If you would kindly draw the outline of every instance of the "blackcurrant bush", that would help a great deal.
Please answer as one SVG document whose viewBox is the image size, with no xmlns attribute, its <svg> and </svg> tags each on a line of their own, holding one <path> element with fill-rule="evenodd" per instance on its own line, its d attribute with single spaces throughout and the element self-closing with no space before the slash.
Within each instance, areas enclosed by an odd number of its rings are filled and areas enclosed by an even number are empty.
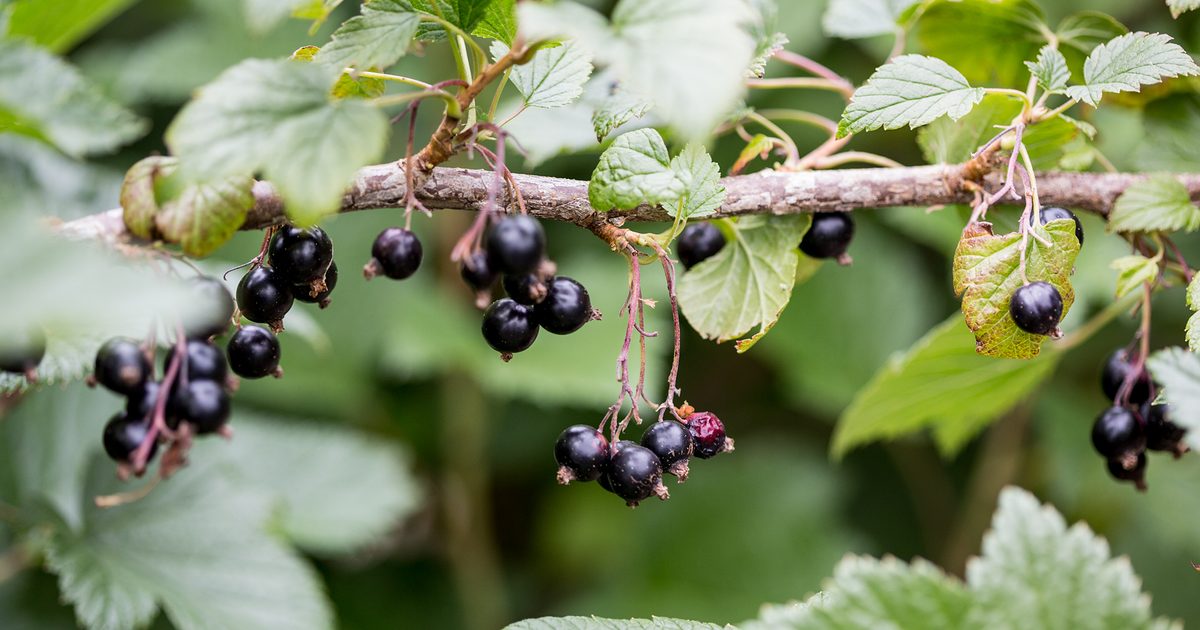
<svg viewBox="0 0 1200 630">
<path fill-rule="evenodd" d="M 239 328 L 229 340 L 227 350 L 229 364 L 234 373 L 245 378 L 256 379 L 275 373 L 278 369 L 281 353 L 280 345 L 275 334 L 263 327 L 248 325 Z"/>
<path fill-rule="evenodd" d="M 676 252 L 681 263 L 688 269 L 717 254 L 724 246 L 726 241 L 720 230 L 710 223 L 694 223 L 686 226 L 679 236 L 676 247 Z"/>
<path fill-rule="evenodd" d="M 582 425 L 574 425 L 564 430 L 557 439 L 554 450 L 555 460 L 559 464 L 558 481 L 564 485 L 573 481 L 590 481 L 598 479 L 604 472 L 610 459 L 609 444 L 603 435 L 593 427 Z"/>
<path fill-rule="evenodd" d="M 540 223 L 535 219 L 527 215 L 518 214 L 506 216 L 495 223 L 487 234 L 486 245 L 490 268 L 494 271 L 506 274 L 522 274 L 534 272 L 543 258 L 545 247 L 545 236 Z"/>
<path fill-rule="evenodd" d="M 1131 481 L 1139 490 L 1143 491 L 1147 488 L 1144 479 L 1147 466 L 1147 458 L 1144 452 L 1137 454 L 1132 467 L 1126 468 L 1126 462 L 1121 459 L 1109 459 L 1107 462 L 1107 468 L 1110 475 L 1114 478 L 1121 481 Z"/>
<path fill-rule="evenodd" d="M 44 335 L 41 331 L 31 329 L 26 332 L 12 335 L 4 339 L 0 339 L 0 372 L 7 372 L 28 375 L 32 375 L 44 357 L 46 348 L 46 340 Z"/>
<path fill-rule="evenodd" d="M 320 304 L 322 308 L 327 307 L 330 296 L 337 284 L 338 278 L 338 271 L 336 262 L 331 262 L 329 268 L 325 273 L 324 280 L 326 287 L 325 291 L 320 291 L 314 296 L 311 283 L 305 283 L 297 284 L 292 287 L 292 291 L 294 299 L 305 303 L 311 303 Z"/>
<path fill-rule="evenodd" d="M 507 274 L 503 276 L 502 283 L 505 293 L 517 303 L 531 306 L 543 301 L 546 297 L 547 291 L 547 284 L 535 273 L 527 273 L 523 274 Z"/>
<path fill-rule="evenodd" d="M 549 282 L 546 298 L 534 307 L 540 327 L 554 334 L 568 334 L 577 330 L 594 317 L 589 295 L 585 287 L 574 279 L 563 276 L 556 276 Z"/>
<path fill-rule="evenodd" d="M 1131 453 L 1135 453 L 1145 449 L 1146 437 L 1141 423 L 1133 412 L 1123 407 L 1113 406 L 1097 417 L 1092 429 L 1091 437 L 1094 448 L 1101 455 L 1110 459 L 1119 458 Z"/>
<path fill-rule="evenodd" d="M 196 303 L 203 305 L 199 315 L 190 312 L 184 319 L 184 325 L 187 336 L 191 338 L 207 338 L 219 335 L 225 332 L 231 324 L 235 306 L 233 297 L 223 282 L 215 278 L 206 276 L 198 276 L 190 281 L 191 292 Z"/>
<path fill-rule="evenodd" d="M 496 279 L 496 274 L 489 265 L 487 254 L 482 251 L 477 251 L 461 262 L 460 273 L 462 278 L 469 287 L 476 291 L 484 291 L 489 289 L 494 283 Z"/>
<path fill-rule="evenodd" d="M 391 279 L 400 280 L 410 277 L 417 271 L 422 261 L 423 251 L 421 243 L 416 234 L 409 230 L 397 227 L 384 229 L 377 237 L 372 245 L 372 259 L 363 271 L 368 279 L 380 273 Z"/>
<path fill-rule="evenodd" d="M 810 227 L 803 237 L 799 246 L 802 252 L 813 258 L 836 258 L 845 254 L 853 238 L 855 230 L 855 222 L 849 213 L 841 212 L 815 213 Z"/>
<path fill-rule="evenodd" d="M 126 414 L 131 418 L 139 419 L 150 418 L 155 408 L 162 385 L 159 381 L 147 379 L 137 391 L 127 396 L 126 405 Z M 163 408 L 168 413 L 172 411 L 169 406 Z"/>
<path fill-rule="evenodd" d="M 533 308 L 518 303 L 509 298 L 504 298 L 490 304 L 483 317 L 482 330 L 484 338 L 492 348 L 503 354 L 514 354 L 528 349 L 536 339 L 538 332 L 538 326 Z"/>
<path fill-rule="evenodd" d="M 613 493 L 625 500 L 628 505 L 635 506 L 641 501 L 655 494 L 664 499 L 670 497 L 661 482 L 662 472 L 661 463 L 652 451 L 639 445 L 630 445 L 622 448 L 614 454 L 609 464 L 608 481 Z"/>
<path fill-rule="evenodd" d="M 681 423 L 669 420 L 653 423 L 645 432 L 641 440 L 641 445 L 653 452 L 658 458 L 665 471 L 677 476 L 681 482 L 687 479 L 688 471 L 687 459 L 693 454 L 693 441 L 690 431 Z"/>
<path fill-rule="evenodd" d="M 686 420 L 694 445 L 694 455 L 702 459 L 710 458 L 729 449 L 728 441 L 723 423 L 715 414 L 708 412 L 694 412 Z"/>
<path fill-rule="evenodd" d="M 168 425 L 175 429 L 180 419 L 188 421 L 198 434 L 206 434 L 215 432 L 227 422 L 231 409 L 229 396 L 221 385 L 212 381 L 200 380 L 187 383 L 186 387 L 173 388 L 171 404 L 172 408 L 172 417 L 168 419 Z"/>
<path fill-rule="evenodd" d="M 1049 282 L 1039 281 L 1022 286 L 1015 291 L 1011 299 L 1009 309 L 1012 318 L 1017 327 L 1026 332 L 1039 335 L 1050 335 L 1056 332 L 1063 313 L 1063 302 L 1059 291 Z"/>
<path fill-rule="evenodd" d="M 102 442 L 105 450 L 109 457 L 117 462 L 128 463 L 132 456 L 149 435 L 151 424 L 149 419 L 131 417 L 124 413 L 119 413 L 110 419 L 104 428 Z M 157 449 L 157 442 L 150 449 L 150 458 L 154 455 Z"/>
<path fill-rule="evenodd" d="M 261 323 L 275 323 L 280 322 L 293 305 L 294 298 L 290 283 L 271 267 L 261 266 L 252 270 L 243 277 L 237 288 L 237 305 L 242 315 L 251 321 Z"/>
<path fill-rule="evenodd" d="M 107 340 L 98 350 L 95 358 L 93 375 L 97 383 L 116 393 L 128 396 L 139 392 L 152 373 L 152 365 L 138 342 L 124 337 L 118 337 Z"/>
<path fill-rule="evenodd" d="M 304 284 L 320 279 L 333 260 L 333 244 L 326 232 L 318 227 L 303 229 L 292 226 L 283 226 L 277 230 L 269 245 L 269 264 L 291 284 Z"/>
<path fill-rule="evenodd" d="M 1147 448 L 1151 450 L 1171 452 L 1180 455 L 1188 449 L 1182 443 L 1187 431 L 1170 420 L 1171 409 L 1169 405 L 1153 405 L 1146 403 L 1141 408 L 1141 415 L 1145 422 L 1145 428 Z"/>
<path fill-rule="evenodd" d="M 178 373 L 182 376 L 185 372 L 188 381 L 203 380 L 211 380 L 223 385 L 228 373 L 228 366 L 224 355 L 213 343 L 203 340 L 192 340 L 187 342 L 186 347 L 185 362 Z M 172 346 L 164 360 L 164 373 L 175 357 L 176 346 Z"/>
<path fill-rule="evenodd" d="M 1101 377 L 1101 384 L 1104 394 L 1111 400 L 1115 402 L 1123 383 L 1129 378 L 1135 367 L 1128 359 L 1128 355 L 1125 349 L 1121 348 L 1113 352 L 1106 361 Z M 1145 370 L 1141 370 L 1134 379 L 1125 402 L 1132 405 L 1140 405 L 1150 400 L 1151 388 L 1151 381 Z"/>
<path fill-rule="evenodd" d="M 1044 207 L 1040 209 L 1039 220 L 1041 224 L 1045 225 L 1055 220 L 1066 219 L 1070 219 L 1074 221 L 1075 225 L 1075 234 L 1080 245 L 1082 245 L 1084 240 L 1084 236 L 1081 222 L 1075 214 L 1069 210 L 1059 207 Z"/>
</svg>

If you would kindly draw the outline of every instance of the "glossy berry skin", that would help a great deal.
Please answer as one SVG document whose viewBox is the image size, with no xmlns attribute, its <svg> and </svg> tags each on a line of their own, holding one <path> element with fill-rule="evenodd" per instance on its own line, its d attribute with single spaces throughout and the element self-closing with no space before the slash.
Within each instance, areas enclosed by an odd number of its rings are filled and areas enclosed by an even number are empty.
<svg viewBox="0 0 1200 630">
<path fill-rule="evenodd" d="M 539 222 L 531 216 L 518 214 L 503 217 L 493 225 L 486 238 L 486 245 L 491 269 L 499 273 L 516 275 L 534 272 L 542 259 L 545 249 L 545 237 L 543 229 Z"/>
<path fill-rule="evenodd" d="M 702 459 L 708 459 L 724 451 L 726 446 L 726 432 L 723 423 L 716 415 L 709 412 L 695 412 L 687 418 L 688 429 L 693 439 L 695 456 Z"/>
<path fill-rule="evenodd" d="M 275 373 L 279 365 L 281 351 L 277 336 L 266 328 L 248 325 L 238 329 L 230 339 L 227 346 L 227 354 L 230 367 L 235 374 L 244 378 L 256 379 Z"/>
<path fill-rule="evenodd" d="M 668 469 L 677 462 L 686 461 L 693 453 L 693 441 L 690 431 L 681 423 L 670 420 L 664 420 L 652 424 L 645 432 L 641 440 L 641 445 L 648 449 L 656 455 L 664 469 Z"/>
<path fill-rule="evenodd" d="M 331 262 L 329 267 L 325 273 L 324 280 L 326 284 L 326 290 L 321 292 L 314 296 L 312 292 L 310 283 L 303 283 L 297 284 L 292 287 L 292 292 L 295 300 L 307 303 L 315 303 L 319 304 L 328 300 L 338 281 L 338 270 L 336 262 Z"/>
<path fill-rule="evenodd" d="M 603 473 L 598 477 L 597 482 L 600 487 L 606 491 L 611 493 L 615 493 L 613 488 L 609 480 L 609 467 L 611 463 L 611 456 L 630 446 L 637 446 L 637 443 L 630 440 L 619 440 L 612 449 L 610 456 Z"/>
<path fill-rule="evenodd" d="M 45 335 L 40 331 L 35 330 L 22 334 L 18 334 L 0 341 L 0 372 L 7 372 L 21 374 L 34 370 L 41 362 L 45 354 L 46 344 Z"/>
<path fill-rule="evenodd" d="M 562 335 L 574 332 L 592 319 L 593 313 L 589 295 L 585 287 L 574 279 L 563 276 L 555 276 L 548 284 L 548 290 L 545 299 L 535 306 L 535 311 L 539 325 L 550 333 Z"/>
<path fill-rule="evenodd" d="M 1115 402 L 1122 385 L 1135 368 L 1129 360 L 1126 350 L 1122 348 L 1113 352 L 1106 361 L 1101 377 L 1101 384 L 1104 394 L 1111 400 Z M 1140 405 L 1150 400 L 1151 388 L 1151 382 L 1146 372 L 1143 369 L 1131 386 L 1126 402 L 1133 405 Z"/>
<path fill-rule="evenodd" d="M 174 388 L 171 404 L 172 408 L 172 418 L 168 420 L 169 427 L 176 428 L 179 419 L 188 421 L 198 434 L 206 434 L 215 432 L 228 421 L 231 408 L 229 396 L 221 385 L 212 381 L 201 380 L 189 382 L 185 388 Z"/>
<path fill-rule="evenodd" d="M 185 372 L 188 380 L 210 380 L 224 383 L 228 373 L 228 367 L 224 354 L 211 342 L 200 340 L 191 340 L 186 343 L 186 371 L 179 371 L 180 379 Z M 176 347 L 172 346 L 168 352 L 164 361 L 164 374 L 175 355 Z"/>
<path fill-rule="evenodd" d="M 333 260 L 333 244 L 328 235 L 320 228 L 303 229 L 292 226 L 284 226 L 279 228 L 270 243 L 268 252 L 270 264 L 278 272 L 291 284 L 307 283 L 321 278 Z"/>
<path fill-rule="evenodd" d="M 598 479 L 604 472 L 610 459 L 609 444 L 603 435 L 593 427 L 585 425 L 574 425 L 562 431 L 555 444 L 554 452 L 556 462 L 571 475 L 565 481 L 592 481 Z M 567 477 L 560 472 L 560 479 Z"/>
<path fill-rule="evenodd" d="M 153 380 L 147 380 L 142 385 L 140 389 L 127 397 L 125 411 L 130 418 L 139 419 L 145 419 L 150 417 L 154 410 L 161 387 L 161 382 Z M 169 411 L 169 406 L 165 409 Z"/>
<path fill-rule="evenodd" d="M 1026 332 L 1039 335 L 1050 335 L 1056 331 L 1063 312 L 1063 302 L 1059 291 L 1047 282 L 1039 281 L 1022 286 L 1015 291 L 1011 299 L 1009 309 L 1010 315 L 1017 327 Z"/>
<path fill-rule="evenodd" d="M 1040 209 L 1039 218 L 1040 223 L 1044 225 L 1056 220 L 1065 219 L 1070 219 L 1074 221 L 1075 225 L 1075 232 L 1078 242 L 1082 246 L 1084 239 L 1082 224 L 1076 215 L 1072 212 L 1064 208 L 1058 207 L 1044 207 Z"/>
<path fill-rule="evenodd" d="M 104 428 L 102 442 L 105 450 L 109 457 L 118 462 L 128 463 L 133 454 L 149 434 L 151 422 L 140 418 L 132 418 L 124 413 L 119 413 L 110 419 Z M 157 443 L 150 448 L 150 458 L 157 451 Z"/>
<path fill-rule="evenodd" d="M 547 290 L 546 283 L 542 282 L 537 274 L 533 273 L 512 275 L 507 274 L 502 277 L 502 285 L 508 297 L 520 304 L 531 306 L 545 299 Z"/>
<path fill-rule="evenodd" d="M 1146 438 L 1142 425 L 1134 413 L 1123 407 L 1114 406 L 1103 412 L 1096 420 L 1093 426 L 1091 436 L 1094 448 L 1101 455 L 1110 459 L 1119 458 L 1130 453 L 1138 452 L 1145 448 Z"/>
<path fill-rule="evenodd" d="M 461 277 L 468 286 L 476 291 L 484 291 L 490 289 L 496 279 L 496 274 L 489 265 L 487 253 L 477 250 L 461 263 L 460 272 Z"/>
<path fill-rule="evenodd" d="M 622 448 L 611 458 L 607 475 L 607 480 L 612 492 L 623 499 L 632 506 L 652 495 L 656 487 L 661 485 L 662 466 L 656 455 L 647 448 L 634 444 Z"/>
<path fill-rule="evenodd" d="M 190 289 L 196 304 L 203 305 L 200 316 L 196 316 L 195 312 L 186 314 L 184 325 L 188 338 L 208 338 L 222 334 L 230 327 L 235 307 L 234 299 L 223 282 L 215 278 L 206 276 L 198 276 L 190 281 Z"/>
<path fill-rule="evenodd" d="M 509 354 L 521 352 L 529 348 L 537 338 L 538 326 L 533 308 L 518 303 L 509 298 L 504 298 L 492 303 L 485 312 L 482 325 L 482 332 L 485 339 L 490 346 L 499 352 Z"/>
<path fill-rule="evenodd" d="M 373 244 L 372 251 L 373 262 L 378 265 L 378 270 L 387 277 L 396 280 L 402 280 L 411 276 L 419 269 L 423 256 L 423 249 L 419 239 L 412 231 L 397 227 L 392 227 L 384 230 L 378 235 Z"/>
<path fill-rule="evenodd" d="M 113 392 L 128 396 L 139 392 L 152 372 L 152 366 L 145 353 L 136 341 L 122 336 L 107 340 L 98 350 L 95 358 L 93 374 L 96 382 Z"/>
<path fill-rule="evenodd" d="M 799 246 L 802 252 L 811 257 L 821 259 L 838 257 L 846 252 L 853 238 L 855 230 L 855 223 L 849 213 L 839 212 L 814 214 L 811 226 L 804 236 Z"/>
<path fill-rule="evenodd" d="M 1141 406 L 1141 415 L 1145 422 L 1146 444 L 1148 449 L 1156 451 L 1180 452 L 1180 446 L 1185 435 L 1186 430 L 1172 422 L 1169 418 L 1171 410 L 1170 405 L 1152 405 L 1148 403 Z"/>
<path fill-rule="evenodd" d="M 1118 459 L 1109 459 L 1107 462 L 1107 469 L 1110 475 L 1114 478 L 1121 481 L 1128 481 L 1134 483 L 1139 490 L 1145 490 L 1144 476 L 1147 465 L 1147 458 L 1144 452 L 1137 454 L 1136 462 L 1132 468 L 1126 469 L 1122 461 Z"/>
<path fill-rule="evenodd" d="M 724 237 L 720 230 L 710 223 L 694 223 L 686 226 L 679 236 L 676 246 L 676 252 L 681 263 L 688 269 L 717 254 L 724 246 L 726 242 Z"/>
<path fill-rule="evenodd" d="M 294 298 L 290 283 L 271 267 L 262 266 L 252 270 L 243 277 L 237 288 L 237 305 L 242 315 L 251 321 L 261 323 L 280 322 L 293 305 Z"/>
</svg>

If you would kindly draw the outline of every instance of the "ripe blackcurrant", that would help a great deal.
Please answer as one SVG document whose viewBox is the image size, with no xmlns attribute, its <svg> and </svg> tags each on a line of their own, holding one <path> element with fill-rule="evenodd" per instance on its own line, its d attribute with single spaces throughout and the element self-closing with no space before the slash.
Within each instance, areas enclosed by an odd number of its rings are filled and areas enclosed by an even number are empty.
<svg viewBox="0 0 1200 630">
<path fill-rule="evenodd" d="M 368 279 L 381 273 L 390 279 L 401 280 L 410 277 L 419 269 L 423 255 L 422 245 L 416 234 L 409 230 L 397 227 L 384 229 L 377 237 L 372 245 L 372 259 L 363 270 Z"/>
<path fill-rule="evenodd" d="M 235 306 L 234 300 L 224 283 L 215 278 L 206 276 L 197 276 L 191 282 L 190 288 L 196 303 L 203 305 L 201 317 L 189 313 L 184 324 L 187 336 L 191 338 L 208 338 L 224 333 L 231 324 Z"/>
<path fill-rule="evenodd" d="M 538 323 L 549 332 L 562 335 L 575 332 L 594 317 L 588 292 L 583 285 L 571 278 L 563 276 L 556 276 L 549 282 L 546 298 L 534 307 Z"/>
<path fill-rule="evenodd" d="M 598 485 L 607 492 L 615 493 L 609 479 L 609 473 L 611 462 L 611 456 L 606 464 L 603 472 L 597 479 Z M 625 448 L 638 445 L 630 440 L 619 440 L 613 447 L 610 455 L 614 455 Z"/>
<path fill-rule="evenodd" d="M 305 284 L 321 278 L 333 260 L 333 244 L 328 235 L 320 228 L 303 229 L 292 226 L 283 226 L 276 232 L 269 245 L 269 264 L 291 284 Z"/>
<path fill-rule="evenodd" d="M 229 364 L 234 373 L 245 378 L 256 379 L 275 373 L 278 369 L 281 352 L 280 345 L 275 334 L 263 327 L 248 325 L 239 328 L 229 340 L 227 350 Z"/>
<path fill-rule="evenodd" d="M 556 441 L 554 451 L 556 461 L 559 465 L 558 482 L 564 485 L 573 481 L 590 481 L 598 479 L 606 469 L 610 456 L 608 442 L 602 434 L 594 428 L 586 425 L 573 425 L 562 432 Z"/>
<path fill-rule="evenodd" d="M 524 274 L 505 274 L 502 278 L 502 284 L 506 294 L 520 304 L 531 306 L 543 301 L 546 297 L 548 288 L 546 283 L 542 281 L 537 273 L 526 273 Z"/>
<path fill-rule="evenodd" d="M 799 246 L 802 252 L 813 258 L 836 258 L 845 254 L 853 238 L 855 230 L 855 222 L 849 213 L 842 212 L 814 213 L 810 228 L 803 237 Z"/>
<path fill-rule="evenodd" d="M 1032 334 L 1043 335 L 1050 335 L 1055 333 L 1062 316 L 1063 302 L 1059 291 L 1048 282 L 1040 281 L 1022 286 L 1015 291 L 1011 299 L 1009 309 L 1011 317 L 1018 328 Z"/>
<path fill-rule="evenodd" d="M 1103 412 L 1096 420 L 1092 429 L 1091 437 L 1094 448 L 1101 455 L 1110 459 L 1121 458 L 1128 454 L 1138 452 L 1145 448 L 1146 438 L 1142 425 L 1134 414 L 1126 408 L 1114 406 Z"/>
<path fill-rule="evenodd" d="M 1153 405 L 1146 403 L 1141 408 L 1141 415 L 1145 422 L 1145 428 L 1147 448 L 1151 450 L 1171 452 L 1179 456 L 1188 449 L 1182 444 L 1186 430 L 1172 422 L 1169 418 L 1171 411 L 1170 405 Z"/>
<path fill-rule="evenodd" d="M 645 432 L 641 440 L 641 445 L 647 448 L 657 456 L 664 470 L 678 477 L 680 482 L 685 481 L 688 474 L 688 466 L 687 461 L 693 452 L 693 441 L 690 431 L 681 423 L 669 420 L 653 423 Z"/>
<path fill-rule="evenodd" d="M 701 222 L 687 225 L 681 233 L 677 241 L 676 252 L 681 263 L 688 269 L 717 254 L 725 246 L 725 238 L 719 229 L 710 223 Z"/>
<path fill-rule="evenodd" d="M 293 305 L 294 298 L 290 283 L 271 267 L 261 266 L 252 270 L 243 277 L 237 288 L 237 305 L 242 315 L 251 321 L 261 323 L 275 323 L 280 322 Z"/>
<path fill-rule="evenodd" d="M 1107 462 L 1107 468 L 1110 475 L 1116 479 L 1122 481 L 1129 481 L 1135 484 L 1138 490 L 1142 491 L 1146 491 L 1146 485 L 1144 480 L 1145 472 L 1147 465 L 1147 457 L 1143 451 L 1137 455 L 1132 468 L 1126 468 L 1125 462 L 1120 459 L 1109 459 Z"/>
<path fill-rule="evenodd" d="M 44 357 L 46 348 L 46 340 L 44 334 L 38 330 L 31 329 L 26 332 L 13 335 L 5 339 L 0 339 L 0 372 L 8 372 L 32 376 Z"/>
<path fill-rule="evenodd" d="M 109 420 L 104 429 L 102 441 L 105 450 L 109 457 L 118 462 L 128 463 L 133 454 L 147 437 L 151 426 L 150 419 L 131 417 L 124 413 L 118 413 Z M 150 449 L 149 457 L 153 457 L 157 449 L 157 442 Z"/>
<path fill-rule="evenodd" d="M 139 392 L 152 372 L 152 365 L 140 345 L 134 340 L 122 336 L 107 340 L 98 350 L 95 358 L 93 375 L 97 383 L 116 393 L 128 396 Z"/>
<path fill-rule="evenodd" d="M 708 459 L 728 449 L 727 438 L 725 428 L 722 422 L 715 414 L 708 412 L 696 412 L 688 416 L 686 421 L 694 443 L 694 455 L 702 459 Z"/>
<path fill-rule="evenodd" d="M 1123 384 L 1134 369 L 1134 365 L 1129 361 L 1126 350 L 1122 348 L 1113 352 L 1106 361 L 1101 377 L 1102 390 L 1109 399 L 1115 402 Z M 1150 400 L 1151 388 L 1151 382 L 1145 370 L 1140 370 L 1132 384 L 1125 402 L 1132 405 L 1140 405 Z"/>
<path fill-rule="evenodd" d="M 533 308 L 518 303 L 509 298 L 504 298 L 490 304 L 484 315 L 482 325 L 482 332 L 485 339 L 492 348 L 504 354 L 512 354 L 528 349 L 536 339 L 538 332 L 538 326 Z"/>
<path fill-rule="evenodd" d="M 331 262 L 327 271 L 325 272 L 324 281 L 326 285 L 326 289 L 314 295 L 312 289 L 311 283 L 303 283 L 294 285 L 292 289 L 294 299 L 306 303 L 311 303 L 320 304 L 322 309 L 328 305 L 330 296 L 337 284 L 338 278 L 338 270 L 336 262 Z"/>
<path fill-rule="evenodd" d="M 1075 234 L 1080 245 L 1082 245 L 1084 240 L 1084 236 L 1081 222 L 1074 213 L 1064 208 L 1058 207 L 1044 207 L 1040 209 L 1039 220 L 1041 224 L 1045 225 L 1055 220 L 1066 219 L 1070 219 L 1074 221 L 1075 225 Z"/>
<path fill-rule="evenodd" d="M 173 388 L 171 404 L 172 408 L 172 418 L 168 419 L 169 426 L 174 429 L 180 419 L 191 423 L 197 434 L 206 434 L 215 432 L 228 421 L 231 408 L 229 396 L 221 385 L 212 381 L 201 380 L 189 382 L 186 387 Z"/>
<path fill-rule="evenodd" d="M 533 272 L 542 260 L 545 247 L 545 238 L 543 230 L 539 222 L 531 216 L 518 214 L 506 216 L 496 222 L 487 235 L 486 244 L 490 267 L 493 271 L 508 274 L 521 274 Z"/>
<path fill-rule="evenodd" d="M 188 380 L 211 380 L 223 384 L 228 374 L 228 366 L 224 355 L 213 343 L 202 340 L 191 340 L 186 343 L 185 365 L 180 368 L 179 375 L 186 374 Z M 176 346 L 172 346 L 164 360 L 164 372 L 175 357 Z"/>
<path fill-rule="evenodd" d="M 471 288 L 477 291 L 486 291 L 494 284 L 496 277 L 495 271 L 489 266 L 487 254 L 482 251 L 477 251 L 461 262 L 460 274 L 465 283 Z"/>
<path fill-rule="evenodd" d="M 665 500 L 669 495 L 661 482 L 662 472 L 661 463 L 652 451 L 639 445 L 630 445 L 622 448 L 612 457 L 607 475 L 613 493 L 625 500 L 628 505 L 632 506 L 654 494 Z"/>
<path fill-rule="evenodd" d="M 127 397 L 126 408 L 126 413 L 130 418 L 139 419 L 150 418 L 155 408 L 162 385 L 159 381 L 147 379 L 138 390 Z M 164 409 L 168 412 L 172 411 L 169 405 Z"/>
</svg>

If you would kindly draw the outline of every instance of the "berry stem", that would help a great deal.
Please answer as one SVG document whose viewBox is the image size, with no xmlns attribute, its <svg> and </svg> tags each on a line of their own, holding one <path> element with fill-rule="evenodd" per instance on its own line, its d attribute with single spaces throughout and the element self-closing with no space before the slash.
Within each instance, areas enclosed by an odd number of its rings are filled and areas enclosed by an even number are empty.
<svg viewBox="0 0 1200 630">
<path fill-rule="evenodd" d="M 1121 405 L 1127 404 L 1129 396 L 1135 384 L 1143 374 L 1145 370 L 1145 364 L 1150 352 L 1150 339 L 1152 318 L 1151 307 L 1151 300 L 1153 292 L 1153 286 L 1151 282 L 1144 282 L 1140 307 L 1141 313 L 1141 321 L 1137 337 L 1139 346 L 1129 371 L 1117 394 L 1116 402 Z M 1145 419 L 1140 419 L 1143 423 Z"/>
<path fill-rule="evenodd" d="M 150 427 L 144 440 L 130 458 L 130 464 L 133 472 L 138 475 L 142 474 L 145 470 L 150 453 L 159 435 L 172 439 L 173 433 L 165 423 L 165 411 L 172 387 L 179 381 L 179 377 L 184 367 L 184 359 L 187 355 L 186 337 L 181 323 L 176 324 L 176 344 L 175 351 L 167 368 L 157 394 Z"/>
<path fill-rule="evenodd" d="M 668 377 L 665 399 L 658 409 L 658 419 L 662 421 L 668 408 L 676 419 L 680 419 L 674 405 L 674 400 L 677 393 L 677 380 L 680 360 L 681 338 L 681 331 L 676 288 L 675 283 L 676 279 L 674 263 L 663 247 L 656 241 L 651 241 L 662 266 L 670 304 L 673 328 L 673 343 L 672 362 Z"/>
</svg>

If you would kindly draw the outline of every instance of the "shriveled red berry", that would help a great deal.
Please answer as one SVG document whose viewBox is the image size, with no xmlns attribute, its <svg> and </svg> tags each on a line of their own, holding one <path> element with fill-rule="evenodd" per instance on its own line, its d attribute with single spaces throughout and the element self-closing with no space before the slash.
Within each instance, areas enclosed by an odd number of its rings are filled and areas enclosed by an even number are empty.
<svg viewBox="0 0 1200 630">
<path fill-rule="evenodd" d="M 708 459 L 726 450 L 727 444 L 726 430 L 721 420 L 714 414 L 710 412 L 696 412 L 687 417 L 688 428 L 694 441 L 694 455 L 702 459 Z"/>
</svg>

